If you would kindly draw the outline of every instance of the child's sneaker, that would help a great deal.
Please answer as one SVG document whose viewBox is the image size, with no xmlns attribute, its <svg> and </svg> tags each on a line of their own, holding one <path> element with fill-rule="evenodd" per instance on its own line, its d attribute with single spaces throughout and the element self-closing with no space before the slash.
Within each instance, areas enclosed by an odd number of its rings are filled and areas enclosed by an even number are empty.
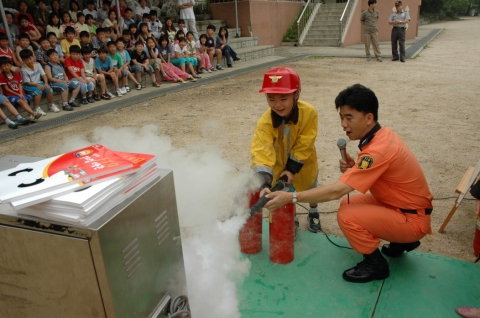
<svg viewBox="0 0 480 318">
<path fill-rule="evenodd" d="M 202 77 L 200 76 L 197 74 L 196 73 L 193 77 L 197 79 L 200 79 Z"/>
<path fill-rule="evenodd" d="M 142 85 L 140 84 L 137 85 L 137 90 L 141 90 L 142 89 Z"/>
<path fill-rule="evenodd" d="M 32 114 L 30 118 L 30 119 L 21 118 L 17 120 L 17 124 L 20 125 L 26 125 L 30 124 L 31 121 L 36 121 L 36 120 L 33 116 Z M 35 120 L 30 120 L 33 118 Z"/>
<path fill-rule="evenodd" d="M 212 66 L 210 69 L 210 72 L 215 71 L 217 70 Z"/>
<path fill-rule="evenodd" d="M 7 124 L 8 127 L 12 129 L 17 129 L 19 125 L 16 123 L 11 122 Z"/>
<path fill-rule="evenodd" d="M 94 93 L 93 98 L 95 101 L 100 101 L 101 100 L 101 96 L 97 94 L 95 94 Z"/>
<path fill-rule="evenodd" d="M 207 71 L 205 68 L 202 68 L 200 71 L 200 73 L 204 74 L 208 72 Z"/>
<path fill-rule="evenodd" d="M 34 110 L 37 110 L 35 111 L 39 113 L 43 116 L 46 116 L 47 114 L 39 107 L 38 107 Z M 55 104 L 51 104 L 51 106 L 56 106 Z"/>
<path fill-rule="evenodd" d="M 75 107 L 80 107 L 80 106 L 74 99 L 73 101 L 68 103 L 70 105 L 68 106 Z"/>
<path fill-rule="evenodd" d="M 61 108 L 65 111 L 73 111 L 74 109 L 74 108 L 67 104 L 68 105 L 65 105 Z"/>
<path fill-rule="evenodd" d="M 104 93 L 106 94 L 102 94 L 101 97 L 100 95 L 101 99 L 107 100 L 110 100 L 111 98 L 108 94 Z"/>
<path fill-rule="evenodd" d="M 87 100 L 89 103 L 94 103 L 95 101 L 93 97 L 94 96 L 89 96 L 88 95 Z"/>
<path fill-rule="evenodd" d="M 160 85 L 161 85 L 161 82 L 159 78 L 156 78 L 155 82 Z M 164 80 L 167 81 L 165 78 L 164 76 Z"/>
<path fill-rule="evenodd" d="M 188 79 L 192 81 L 193 82 L 198 81 L 191 75 L 189 75 Z"/>
<path fill-rule="evenodd" d="M 184 84 L 187 82 L 181 78 L 180 77 L 178 81 L 180 82 L 178 83 Z"/>
<path fill-rule="evenodd" d="M 130 92 L 131 90 L 128 85 L 126 86 L 125 87 L 126 92 Z"/>
<path fill-rule="evenodd" d="M 212 73 L 212 69 L 208 69 L 208 73 Z"/>
<path fill-rule="evenodd" d="M 123 95 L 127 94 L 126 88 L 124 87 L 123 87 L 119 88 L 119 89 Z"/>
<path fill-rule="evenodd" d="M 34 119 L 37 120 L 42 116 L 40 113 L 36 112 L 33 114 Z"/>
<path fill-rule="evenodd" d="M 106 89 L 106 93 L 110 98 L 114 98 L 116 96 L 110 92 L 107 90 Z"/>
<path fill-rule="evenodd" d="M 219 70 L 224 70 L 224 68 L 219 64 L 217 64 L 216 69 Z"/>
<path fill-rule="evenodd" d="M 123 97 L 123 94 L 120 88 L 115 90 L 117 91 L 116 92 L 117 96 L 121 97 L 122 95 Z"/>
<path fill-rule="evenodd" d="M 57 106 L 52 104 L 53 105 L 50 105 L 49 109 L 51 112 L 58 113 L 60 110 Z M 40 113 L 36 112 L 36 114 L 40 114 L 41 117 L 42 115 Z"/>
<path fill-rule="evenodd" d="M 82 98 L 81 100 L 81 104 L 85 104 L 83 105 L 88 104 L 88 102 L 87 98 Z"/>
</svg>

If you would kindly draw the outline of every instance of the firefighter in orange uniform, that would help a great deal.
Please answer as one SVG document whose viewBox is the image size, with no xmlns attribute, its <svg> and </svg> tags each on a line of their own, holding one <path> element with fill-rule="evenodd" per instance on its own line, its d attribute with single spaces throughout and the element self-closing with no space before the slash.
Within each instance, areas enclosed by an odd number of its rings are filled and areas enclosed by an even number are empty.
<svg viewBox="0 0 480 318">
<path fill-rule="evenodd" d="M 377 279 L 386 279 L 389 275 L 388 263 L 378 248 L 381 239 L 392 242 L 381 247 L 383 254 L 392 257 L 397 257 L 420 246 L 419 240 L 427 234 L 431 234 L 430 219 L 433 197 L 430 192 L 424 175 L 419 163 L 404 141 L 400 139 L 396 133 L 378 123 L 378 100 L 373 91 L 357 83 L 340 92 L 334 101 L 340 116 L 342 128 L 350 140 L 360 140 L 359 146 L 360 152 L 355 162 L 348 154 L 346 160 L 340 160 L 340 169 L 343 173 L 339 181 L 334 184 L 296 193 L 297 200 L 303 202 L 324 202 L 338 199 L 355 190 L 362 193 L 342 200 L 337 215 L 338 224 L 354 250 L 364 255 L 364 259 L 354 267 L 344 271 L 343 278 L 351 282 L 367 282 Z M 296 195 L 288 192 L 275 192 L 267 195 L 271 200 L 264 206 L 272 211 L 291 201 Z"/>
</svg>

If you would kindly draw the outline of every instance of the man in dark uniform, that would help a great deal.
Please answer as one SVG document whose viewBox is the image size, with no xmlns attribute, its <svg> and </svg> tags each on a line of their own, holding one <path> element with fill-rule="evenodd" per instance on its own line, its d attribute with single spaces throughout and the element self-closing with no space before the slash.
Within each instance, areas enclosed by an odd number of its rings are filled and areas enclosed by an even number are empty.
<svg viewBox="0 0 480 318">
<path fill-rule="evenodd" d="M 401 62 L 405 62 L 405 45 L 406 27 L 406 23 L 411 20 L 408 12 L 403 10 L 402 1 L 395 1 L 396 12 L 392 13 L 388 21 L 390 25 L 393 26 L 391 34 L 392 54 L 392 61 L 397 61 L 400 59 Z M 399 55 L 397 47 L 397 42 L 400 49 L 400 57 Z"/>
</svg>

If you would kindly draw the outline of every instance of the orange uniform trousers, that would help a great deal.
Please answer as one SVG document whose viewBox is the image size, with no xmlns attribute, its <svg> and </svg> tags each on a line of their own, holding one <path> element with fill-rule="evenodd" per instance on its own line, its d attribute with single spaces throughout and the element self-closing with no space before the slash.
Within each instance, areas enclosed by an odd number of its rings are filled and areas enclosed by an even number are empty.
<svg viewBox="0 0 480 318">
<path fill-rule="evenodd" d="M 371 254 L 379 247 L 380 239 L 398 243 L 408 243 L 418 241 L 427 234 L 431 234 L 430 221 L 430 215 L 425 215 L 425 210 L 419 210 L 418 214 L 403 213 L 397 208 L 389 207 L 379 202 L 369 193 L 367 194 L 360 194 L 351 196 L 349 205 L 347 197 L 341 201 L 337 216 L 338 223 L 345 236 L 354 250 L 361 254 Z"/>
</svg>

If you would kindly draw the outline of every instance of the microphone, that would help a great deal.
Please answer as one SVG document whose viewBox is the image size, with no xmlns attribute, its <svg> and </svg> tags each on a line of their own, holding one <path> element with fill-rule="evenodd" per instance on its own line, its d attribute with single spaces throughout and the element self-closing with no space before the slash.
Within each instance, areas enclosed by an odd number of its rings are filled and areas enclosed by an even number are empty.
<svg viewBox="0 0 480 318">
<path fill-rule="evenodd" d="M 346 160 L 347 156 L 346 149 L 346 143 L 345 139 L 341 138 L 337 140 L 337 146 L 339 149 L 341 154 L 342 160 Z"/>
</svg>

